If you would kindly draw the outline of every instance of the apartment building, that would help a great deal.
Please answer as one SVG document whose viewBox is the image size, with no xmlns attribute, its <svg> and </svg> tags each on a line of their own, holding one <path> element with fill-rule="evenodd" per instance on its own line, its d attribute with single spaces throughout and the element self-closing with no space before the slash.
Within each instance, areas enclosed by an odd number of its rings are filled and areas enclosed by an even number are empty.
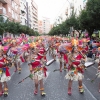
<svg viewBox="0 0 100 100">
<path fill-rule="evenodd" d="M 43 23 L 40 19 L 38 22 L 38 30 L 39 34 L 42 34 L 43 32 Z"/>
<path fill-rule="evenodd" d="M 75 12 L 78 17 L 80 13 L 83 9 L 83 0 L 73 0 L 74 6 L 74 12 Z"/>
<path fill-rule="evenodd" d="M 5 21 L 7 18 L 12 21 L 13 20 L 16 22 L 20 22 L 20 4 L 19 0 L 0 0 L 0 15 L 4 17 Z"/>
<path fill-rule="evenodd" d="M 28 22 L 27 13 L 28 15 L 27 9 L 28 9 L 27 5 L 27 1 L 25 0 L 20 0 L 20 18 L 21 22 L 19 22 L 23 25 L 24 25 L 28 26 Z"/>
<path fill-rule="evenodd" d="M 30 0 L 28 3 L 28 13 L 29 11 L 28 15 L 29 21 L 28 20 L 30 28 L 31 28 L 35 31 L 38 31 L 38 7 L 36 3 L 35 4 L 34 0 Z"/>
<path fill-rule="evenodd" d="M 74 3 L 70 1 L 73 1 L 71 0 L 66 0 L 66 1 L 62 8 L 59 12 L 59 13 L 55 19 L 54 24 L 54 26 L 58 26 L 57 25 L 62 23 L 63 22 L 68 18 L 69 18 L 73 9 L 74 5 Z"/>
<path fill-rule="evenodd" d="M 44 16 L 42 23 L 42 28 L 43 32 L 42 30 L 43 34 L 48 34 L 51 28 L 50 21 L 50 19 L 45 17 Z"/>
</svg>

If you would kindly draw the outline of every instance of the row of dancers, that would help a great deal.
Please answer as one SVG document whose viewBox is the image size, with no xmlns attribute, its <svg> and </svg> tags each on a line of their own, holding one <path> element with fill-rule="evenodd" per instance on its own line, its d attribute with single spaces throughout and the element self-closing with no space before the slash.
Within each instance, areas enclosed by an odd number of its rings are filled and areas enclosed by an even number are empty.
<svg viewBox="0 0 100 100">
<path fill-rule="evenodd" d="M 44 88 L 43 79 L 47 76 L 46 74 L 47 70 L 46 66 L 47 60 L 46 55 L 49 50 L 49 52 L 50 57 L 52 54 L 52 56 L 55 61 L 57 60 L 56 58 L 60 59 L 59 60 L 59 64 L 60 66 L 59 70 L 61 73 L 63 69 L 65 70 L 67 70 L 67 74 L 66 74 L 65 78 L 69 80 L 68 85 L 68 95 L 71 95 L 72 93 L 72 82 L 74 81 L 78 81 L 79 91 L 80 93 L 84 93 L 84 88 L 82 84 L 82 81 L 84 77 L 84 69 L 86 69 L 86 67 L 84 63 L 87 61 L 87 56 L 86 56 L 89 50 L 89 48 L 87 44 L 89 40 L 85 39 L 82 39 L 82 44 L 80 45 L 79 40 L 74 38 L 70 40 L 69 40 L 66 38 L 64 39 L 60 37 L 39 37 L 35 42 L 33 41 L 25 43 L 24 44 L 22 40 L 22 43 L 18 44 L 15 40 L 10 43 L 13 43 L 9 45 L 9 49 L 5 52 L 3 46 L 0 47 L 0 96 L 4 95 L 4 97 L 7 97 L 8 95 L 8 88 L 7 81 L 9 81 L 11 79 L 9 71 L 9 69 L 11 66 L 15 66 L 15 72 L 19 71 L 18 72 L 20 75 L 21 73 L 21 63 L 23 62 L 27 62 L 30 71 L 31 79 L 34 81 L 35 85 L 34 95 L 37 95 L 39 90 L 38 89 L 39 83 L 40 85 L 40 92 L 41 96 L 45 96 L 46 94 L 45 90 L 44 92 Z M 97 57 L 99 57 L 98 68 L 98 72 L 100 72 L 100 47 L 98 47 L 98 53 Z M 2 89 L 2 84 L 4 84 L 4 86 Z M 48 50 L 46 50 L 46 47 L 48 47 Z M 23 50 L 23 45 L 25 45 Z M 63 68 L 63 64 L 64 64 L 64 68 Z M 98 77 L 100 76 L 99 74 Z"/>
</svg>

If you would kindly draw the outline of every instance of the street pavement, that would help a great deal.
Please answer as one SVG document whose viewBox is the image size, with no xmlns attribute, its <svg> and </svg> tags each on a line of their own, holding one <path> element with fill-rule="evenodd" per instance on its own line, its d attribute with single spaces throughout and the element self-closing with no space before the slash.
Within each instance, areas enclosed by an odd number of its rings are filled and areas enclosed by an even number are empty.
<svg viewBox="0 0 100 100">
<path fill-rule="evenodd" d="M 58 60 L 49 66 L 47 66 L 48 70 L 48 77 L 44 79 L 44 83 L 46 95 L 45 97 L 41 97 L 40 93 L 37 94 L 39 95 L 35 95 L 33 94 L 34 88 L 34 82 L 29 78 L 27 79 L 23 82 L 19 84 L 17 83 L 20 81 L 24 78 L 29 75 L 29 69 L 27 63 L 23 63 L 22 66 L 22 74 L 14 73 L 14 67 L 10 68 L 11 78 L 11 79 L 8 83 L 9 89 L 9 93 L 8 97 L 0 97 L 0 100 L 100 100 L 100 93 L 98 91 L 98 85 L 100 81 L 100 79 L 98 79 L 93 83 L 91 83 L 91 78 L 92 80 L 95 76 L 97 71 L 97 64 L 94 65 L 90 67 L 85 71 L 84 76 L 83 85 L 85 90 L 84 94 L 80 94 L 78 90 L 78 82 L 73 82 L 72 93 L 72 94 L 70 97 L 67 93 L 67 90 L 68 80 L 65 79 L 65 76 L 67 71 L 62 71 L 62 73 L 58 71 L 54 72 L 53 71 L 54 69 L 58 69 L 59 68 L 59 64 Z M 48 61 L 52 59 L 52 58 L 47 55 Z"/>
</svg>

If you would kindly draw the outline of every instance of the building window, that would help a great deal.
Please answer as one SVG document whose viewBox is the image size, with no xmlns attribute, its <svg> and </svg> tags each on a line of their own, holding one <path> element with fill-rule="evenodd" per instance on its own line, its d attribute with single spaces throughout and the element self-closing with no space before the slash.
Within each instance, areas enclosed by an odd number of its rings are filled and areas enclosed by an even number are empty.
<svg viewBox="0 0 100 100">
<path fill-rule="evenodd" d="M 6 10 L 3 6 L 3 14 L 6 14 Z"/>
<path fill-rule="evenodd" d="M 14 11 L 12 9 L 12 18 L 14 18 Z"/>
<path fill-rule="evenodd" d="M 15 2 L 15 8 L 17 11 L 17 4 Z"/>
<path fill-rule="evenodd" d="M 9 6 L 8 10 L 11 14 L 11 8 Z"/>
<path fill-rule="evenodd" d="M 18 20 L 18 16 L 16 12 L 15 15 L 15 19 Z"/>
<path fill-rule="evenodd" d="M 14 9 L 14 1 L 12 1 L 12 6 Z"/>
</svg>

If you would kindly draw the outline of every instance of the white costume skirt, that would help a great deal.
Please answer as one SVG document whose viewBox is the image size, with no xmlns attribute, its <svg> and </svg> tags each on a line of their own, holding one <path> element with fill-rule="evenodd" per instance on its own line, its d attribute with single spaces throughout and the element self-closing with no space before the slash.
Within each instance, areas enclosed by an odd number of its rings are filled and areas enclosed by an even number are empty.
<svg viewBox="0 0 100 100">
<path fill-rule="evenodd" d="M 33 79 L 37 79 L 39 81 L 43 79 L 44 78 L 45 78 L 44 74 L 42 70 L 39 71 L 38 70 L 35 74 L 33 70 L 32 75 L 33 73 Z"/>
<path fill-rule="evenodd" d="M 0 73 L 0 82 L 6 82 L 10 80 L 12 78 L 10 76 L 6 76 L 6 74 L 4 73 L 1 75 Z"/>
<path fill-rule="evenodd" d="M 75 81 L 82 80 L 84 77 L 84 75 L 81 75 L 83 74 L 78 72 L 77 74 L 74 74 L 74 71 L 72 70 L 68 72 L 65 77 L 67 79 Z"/>
<path fill-rule="evenodd" d="M 57 55 L 57 51 L 55 50 L 53 50 L 53 54 L 56 55 Z"/>
<path fill-rule="evenodd" d="M 64 60 L 63 57 L 59 57 L 59 62 L 63 62 L 64 64 Z"/>
<path fill-rule="evenodd" d="M 30 54 L 26 52 L 25 51 L 25 56 L 28 56 Z"/>
<path fill-rule="evenodd" d="M 99 72 L 98 78 L 100 78 L 100 74 Z"/>
</svg>

